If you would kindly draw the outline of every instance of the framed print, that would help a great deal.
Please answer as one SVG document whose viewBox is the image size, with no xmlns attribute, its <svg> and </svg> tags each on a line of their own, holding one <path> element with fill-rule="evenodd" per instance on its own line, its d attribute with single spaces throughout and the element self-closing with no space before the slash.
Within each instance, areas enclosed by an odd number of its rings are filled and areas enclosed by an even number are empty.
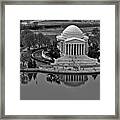
<svg viewBox="0 0 120 120">
<path fill-rule="evenodd" d="M 1 77 L 1 118 L 4 119 L 99 119 L 119 119 L 119 3 L 117 0 L 113 1 L 83 1 L 79 0 L 80 1 L 7 1 L 2 1 L 1 4 Z"/>
</svg>

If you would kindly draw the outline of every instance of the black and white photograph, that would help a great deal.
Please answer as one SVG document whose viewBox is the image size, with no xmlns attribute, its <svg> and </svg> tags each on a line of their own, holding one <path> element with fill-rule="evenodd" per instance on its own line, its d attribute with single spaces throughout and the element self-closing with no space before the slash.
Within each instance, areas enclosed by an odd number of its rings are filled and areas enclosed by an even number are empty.
<svg viewBox="0 0 120 120">
<path fill-rule="evenodd" d="M 20 100 L 100 100 L 100 20 L 20 20 Z"/>
</svg>

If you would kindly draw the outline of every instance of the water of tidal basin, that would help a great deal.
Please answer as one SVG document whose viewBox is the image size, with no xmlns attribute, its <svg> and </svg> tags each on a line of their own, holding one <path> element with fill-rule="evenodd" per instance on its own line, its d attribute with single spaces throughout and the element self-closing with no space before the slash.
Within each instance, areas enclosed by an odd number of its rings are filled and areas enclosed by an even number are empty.
<svg viewBox="0 0 120 120">
<path fill-rule="evenodd" d="M 40 73 L 38 73 L 37 76 L 37 83 L 36 85 L 36 80 L 32 80 L 27 84 L 25 85 L 21 84 L 20 87 L 20 99 L 23 100 L 100 100 L 100 75 L 97 75 L 96 79 L 94 80 L 92 76 L 88 76 L 88 81 L 83 85 L 75 87 L 68 87 L 62 84 L 63 85 L 59 85 L 56 83 L 52 83 L 52 84 L 46 81 L 46 74 Z"/>
</svg>

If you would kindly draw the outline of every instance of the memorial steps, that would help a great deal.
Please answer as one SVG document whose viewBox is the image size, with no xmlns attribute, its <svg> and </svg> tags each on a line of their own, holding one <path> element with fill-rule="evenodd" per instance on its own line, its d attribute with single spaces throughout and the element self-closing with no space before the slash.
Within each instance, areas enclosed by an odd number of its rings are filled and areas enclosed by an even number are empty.
<svg viewBox="0 0 120 120">
<path fill-rule="evenodd" d="M 78 65 L 82 65 L 80 66 L 84 65 L 85 67 L 89 66 L 87 67 L 92 66 L 97 67 L 98 66 L 99 68 L 100 64 L 96 61 L 98 60 L 91 58 L 86 55 L 82 55 L 74 57 L 70 56 L 64 56 L 60 58 L 59 58 L 55 61 L 56 62 L 52 64 L 55 65 L 55 64 L 58 65 L 69 65 L 69 66 L 74 64 Z"/>
</svg>

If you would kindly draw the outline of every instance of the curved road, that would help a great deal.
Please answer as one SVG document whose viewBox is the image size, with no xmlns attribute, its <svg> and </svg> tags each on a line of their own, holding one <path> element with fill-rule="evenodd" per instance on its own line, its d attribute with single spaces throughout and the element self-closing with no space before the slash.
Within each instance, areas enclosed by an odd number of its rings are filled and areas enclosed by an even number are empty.
<svg viewBox="0 0 120 120">
<path fill-rule="evenodd" d="M 62 74 L 100 74 L 100 69 L 96 70 L 92 69 L 94 70 L 78 70 L 80 71 L 72 70 L 62 70 L 56 69 L 58 70 L 54 69 L 51 69 L 51 67 L 47 68 L 49 67 L 46 68 L 44 65 L 43 67 L 31 69 L 30 68 L 28 69 L 23 69 L 19 71 L 22 72 L 38 72 L 47 73 Z M 40 49 L 33 50 L 31 56 L 31 58 L 39 62 L 42 62 L 50 65 L 51 61 L 49 60 L 48 60 L 42 56 L 42 52 L 44 48 L 38 48 Z M 38 58 L 34 56 L 36 55 L 37 53 L 39 57 Z"/>
</svg>

